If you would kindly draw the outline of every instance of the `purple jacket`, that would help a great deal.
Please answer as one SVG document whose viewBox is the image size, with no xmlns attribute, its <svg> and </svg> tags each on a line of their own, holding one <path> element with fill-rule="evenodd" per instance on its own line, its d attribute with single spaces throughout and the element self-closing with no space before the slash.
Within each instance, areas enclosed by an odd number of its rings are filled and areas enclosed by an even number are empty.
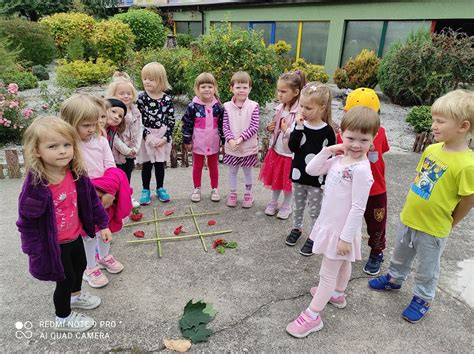
<svg viewBox="0 0 474 354">
<path fill-rule="evenodd" d="M 40 280 L 61 281 L 65 279 L 58 238 L 55 214 L 51 190 L 42 182 L 34 186 L 32 174 L 30 172 L 26 177 L 19 198 L 19 217 L 16 224 L 21 236 L 22 251 L 29 256 L 29 270 L 32 276 Z M 102 205 L 94 187 L 87 176 L 81 176 L 76 182 L 78 213 L 84 232 L 91 237 L 95 237 L 95 224 L 101 229 L 108 228 L 108 217 Z"/>
</svg>

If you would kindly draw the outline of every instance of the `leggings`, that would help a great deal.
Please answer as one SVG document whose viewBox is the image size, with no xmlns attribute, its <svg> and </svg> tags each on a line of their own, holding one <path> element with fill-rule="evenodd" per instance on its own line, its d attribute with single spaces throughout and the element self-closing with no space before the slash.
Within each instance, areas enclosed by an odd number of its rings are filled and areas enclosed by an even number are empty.
<svg viewBox="0 0 474 354">
<path fill-rule="evenodd" d="M 238 171 L 240 166 L 235 166 L 229 165 L 229 181 L 230 191 L 235 192 L 237 189 L 237 179 Z M 253 180 L 252 171 L 253 173 L 252 168 L 254 167 L 242 167 L 242 168 L 244 175 L 245 191 L 247 192 L 251 191 L 252 187 L 252 178 Z"/>
<path fill-rule="evenodd" d="M 193 172 L 192 170 L 193 178 L 194 188 L 201 188 L 202 171 L 204 164 L 205 155 L 198 154 L 193 152 Z M 218 153 L 211 155 L 207 155 L 207 161 L 211 183 L 211 188 L 213 189 L 218 188 Z"/>
<path fill-rule="evenodd" d="M 100 259 L 102 259 L 108 255 L 110 251 L 110 243 L 105 243 L 102 239 L 99 232 L 97 233 L 94 239 L 88 236 L 84 237 L 83 240 L 85 252 L 85 256 L 87 260 L 87 268 L 89 269 L 94 267 L 97 265 L 96 258 L 96 244 L 97 246 Z"/>
<path fill-rule="evenodd" d="M 134 168 L 135 160 L 136 159 L 130 158 L 126 158 L 126 162 L 123 164 L 117 164 L 117 167 L 121 169 L 126 174 L 129 184 L 130 184 L 132 172 Z"/>
<path fill-rule="evenodd" d="M 56 317 L 65 318 L 71 313 L 71 293 L 79 292 L 81 289 L 82 279 L 83 273 L 86 267 L 86 260 L 82 238 L 80 235 L 77 239 L 70 243 L 60 244 L 61 257 L 61 261 L 64 269 L 65 279 L 61 281 L 56 282 L 56 288 L 53 295 L 53 301 L 55 308 Z"/>
<path fill-rule="evenodd" d="M 155 168 L 156 188 L 158 189 L 163 187 L 165 171 L 164 173 L 164 162 L 158 162 L 152 163 L 149 161 L 143 163 L 141 175 L 142 175 L 142 183 L 143 189 L 150 190 L 151 172 L 154 165 Z"/>
<path fill-rule="evenodd" d="M 322 311 L 333 294 L 333 291 L 344 292 L 350 279 L 351 273 L 351 262 L 347 260 L 332 260 L 323 255 L 320 272 L 320 281 L 316 292 L 309 306 L 312 311 L 318 312 Z"/>
</svg>

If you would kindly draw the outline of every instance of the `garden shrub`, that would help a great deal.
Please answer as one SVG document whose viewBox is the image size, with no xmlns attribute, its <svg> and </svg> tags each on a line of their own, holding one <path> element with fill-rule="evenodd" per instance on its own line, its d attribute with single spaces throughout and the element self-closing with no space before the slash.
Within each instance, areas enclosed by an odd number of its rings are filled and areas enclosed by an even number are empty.
<svg viewBox="0 0 474 354">
<path fill-rule="evenodd" d="M 112 61 L 99 58 L 95 63 L 92 61 L 81 61 L 79 60 L 68 63 L 63 62 L 57 69 L 57 84 L 66 88 L 74 88 L 99 84 L 105 84 L 116 70 L 116 66 Z"/>
<path fill-rule="evenodd" d="M 42 65 L 36 65 L 32 67 L 32 74 L 37 77 L 37 79 L 41 81 L 44 80 L 48 80 L 49 78 L 49 74 L 46 67 Z"/>
<path fill-rule="evenodd" d="M 237 71 L 242 70 L 247 71 L 253 80 L 253 86 L 251 94 L 251 98 L 263 105 L 274 97 L 276 81 L 283 70 L 281 57 L 272 49 L 264 45 L 262 32 L 254 31 L 249 31 L 242 28 L 234 28 L 230 25 L 210 28 L 210 33 L 200 36 L 193 51 L 193 56 L 186 73 L 186 78 L 188 85 L 188 93 L 191 98 L 194 94 L 193 86 L 196 76 L 203 72 L 212 72 L 218 81 L 220 98 L 222 102 L 229 101 L 232 95 L 229 89 L 231 76 Z"/>
<path fill-rule="evenodd" d="M 166 39 L 166 29 L 163 24 L 161 16 L 158 14 L 149 10 L 143 9 L 136 10 L 133 10 L 115 15 L 113 18 L 128 24 L 132 32 L 135 36 L 135 50 L 149 49 L 154 48 L 162 48 Z"/>
<path fill-rule="evenodd" d="M 378 58 L 374 51 L 365 49 L 363 49 L 353 60 L 352 56 L 342 68 L 337 68 L 334 77 L 334 81 L 339 88 L 345 88 L 356 89 L 361 87 L 374 88 L 377 84 L 377 74 L 380 64 L 380 58 Z"/>
<path fill-rule="evenodd" d="M 284 40 L 280 40 L 273 44 L 269 46 L 279 55 L 284 55 L 290 52 L 291 48 L 291 45 L 285 41 Z"/>
<path fill-rule="evenodd" d="M 127 58 L 131 53 L 134 45 L 134 41 L 135 37 L 128 25 L 116 19 L 112 19 L 110 20 L 102 21 L 96 24 L 92 37 L 92 42 L 97 50 L 99 57 L 111 60 L 115 63 L 121 64 L 125 62 Z"/>
<path fill-rule="evenodd" d="M 301 70 L 305 72 L 307 81 L 309 82 L 314 81 L 318 81 L 322 83 L 326 83 L 329 79 L 329 75 L 324 71 L 324 66 L 307 63 L 304 59 L 300 58 L 295 61 L 291 66 L 290 70 Z"/>
<path fill-rule="evenodd" d="M 56 87 L 52 88 L 48 87 L 47 83 L 41 82 L 39 85 L 40 96 L 43 102 L 42 106 L 42 110 L 44 114 L 57 115 L 63 102 L 74 93 L 74 88 Z"/>
<path fill-rule="evenodd" d="M 6 84 L 0 81 L 0 101 L 3 104 L 0 104 L 0 140 L 1 144 L 14 143 L 20 144 L 23 133 L 35 116 L 34 110 L 25 106 L 25 102 L 19 94 L 19 86 L 15 83 Z"/>
<path fill-rule="evenodd" d="M 18 56 L 22 49 L 15 48 L 12 44 L 13 42 L 5 37 L 0 36 L 0 76 L 2 72 L 14 69 L 16 68 L 16 63 L 18 60 Z"/>
<path fill-rule="evenodd" d="M 413 127 L 416 133 L 427 132 L 431 131 L 432 119 L 431 110 L 431 106 L 414 106 L 409 112 L 406 117 L 406 121 Z"/>
<path fill-rule="evenodd" d="M 474 67 L 474 37 L 470 37 L 454 32 L 448 35 L 444 33 L 440 35 L 421 31 L 410 36 L 405 43 L 398 42 L 392 46 L 387 54 L 382 60 L 378 74 L 379 84 L 383 91 L 395 103 L 403 105 L 411 105 L 432 104 L 435 100 L 446 92 L 463 85 L 462 83 L 472 84 Z"/>
<path fill-rule="evenodd" d="M 141 78 L 141 70 L 146 63 L 156 61 L 162 64 L 166 69 L 168 80 L 172 88 L 171 93 L 174 95 L 185 94 L 187 91 L 187 84 L 184 79 L 188 65 L 192 59 L 192 55 L 190 50 L 185 48 L 164 48 L 162 49 L 144 51 L 135 53 L 134 57 L 126 66 L 125 71 L 133 78 L 134 84 L 137 89 L 143 89 L 143 86 Z"/>
<path fill-rule="evenodd" d="M 17 65 L 16 68 L 11 69 L 0 73 L 0 79 L 4 82 L 13 82 L 17 84 L 20 90 L 23 90 L 35 88 L 38 86 L 38 80 L 36 76 L 34 76 L 32 72 L 28 70 L 20 66 L 22 65 Z"/>
<path fill-rule="evenodd" d="M 177 33 L 176 35 L 176 39 L 178 47 L 189 48 L 190 48 L 191 44 L 195 39 L 194 38 L 191 34 L 185 33 Z"/>
<path fill-rule="evenodd" d="M 83 41 L 80 37 L 76 37 L 72 39 L 71 39 L 66 46 L 65 51 L 65 58 L 70 61 L 72 61 L 86 59 L 84 56 L 85 53 Z"/>
<path fill-rule="evenodd" d="M 18 60 L 34 65 L 47 65 L 56 57 L 57 53 L 54 40 L 48 30 L 48 29 L 38 23 L 20 19 L 16 19 L 12 20 L 0 20 L 0 36 L 10 38 L 12 45 L 11 49 L 18 47 L 22 49 L 18 56 Z"/>
<path fill-rule="evenodd" d="M 44 18 L 39 22 L 46 26 L 53 37 L 56 46 L 63 57 L 66 53 L 66 48 L 68 43 L 75 38 L 80 38 L 84 43 L 89 42 L 95 26 L 95 21 L 93 17 L 82 13 L 58 13 Z"/>
</svg>

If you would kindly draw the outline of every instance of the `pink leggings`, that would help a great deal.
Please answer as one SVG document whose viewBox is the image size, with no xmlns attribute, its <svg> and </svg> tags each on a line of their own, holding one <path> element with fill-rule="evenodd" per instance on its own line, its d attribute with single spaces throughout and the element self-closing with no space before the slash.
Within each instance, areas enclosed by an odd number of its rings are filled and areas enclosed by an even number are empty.
<svg viewBox="0 0 474 354">
<path fill-rule="evenodd" d="M 333 294 L 334 291 L 343 292 L 345 291 L 351 275 L 351 262 L 346 260 L 332 260 L 323 255 L 320 272 L 320 281 L 316 292 L 309 306 L 312 311 L 318 312 L 322 311 Z"/>
<path fill-rule="evenodd" d="M 193 152 L 193 178 L 194 188 L 201 188 L 202 170 L 204 166 L 205 155 L 197 154 Z M 218 188 L 218 153 L 211 155 L 207 155 L 207 161 L 211 183 L 211 188 Z"/>
</svg>

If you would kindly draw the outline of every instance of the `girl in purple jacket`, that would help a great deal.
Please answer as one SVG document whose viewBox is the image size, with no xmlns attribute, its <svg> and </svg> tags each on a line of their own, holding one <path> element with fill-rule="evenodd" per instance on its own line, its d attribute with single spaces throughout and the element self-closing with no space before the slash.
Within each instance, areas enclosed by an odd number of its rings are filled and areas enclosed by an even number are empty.
<svg viewBox="0 0 474 354">
<path fill-rule="evenodd" d="M 17 225 L 21 235 L 22 250 L 29 256 L 29 271 L 36 279 L 57 282 L 53 297 L 56 315 L 55 328 L 58 331 L 83 332 L 93 327 L 96 322 L 90 317 L 70 310 L 73 309 L 92 309 L 98 307 L 102 301 L 99 297 L 81 292 L 82 275 L 86 267 L 86 260 L 83 242 L 80 236 L 84 233 L 91 237 L 95 237 L 95 225 L 100 229 L 100 235 L 105 242 L 110 242 L 112 235 L 108 227 L 108 217 L 98 197 L 94 187 L 87 176 L 79 146 L 80 140 L 74 128 L 64 121 L 56 117 L 41 117 L 34 120 L 24 135 L 24 155 L 27 174 L 19 200 L 19 217 Z"/>
</svg>

